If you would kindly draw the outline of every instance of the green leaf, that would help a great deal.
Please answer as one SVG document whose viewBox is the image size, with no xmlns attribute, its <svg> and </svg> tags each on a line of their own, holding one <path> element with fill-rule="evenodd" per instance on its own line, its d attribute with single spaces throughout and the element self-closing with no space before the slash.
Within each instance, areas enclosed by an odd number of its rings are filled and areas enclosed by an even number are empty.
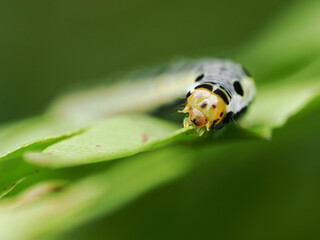
<svg viewBox="0 0 320 240">
<path fill-rule="evenodd" d="M 66 183 L 65 181 L 49 181 L 51 182 L 46 182 L 33 185 L 33 186 L 19 194 L 13 197 L 4 199 L 1 203 L 2 208 L 6 208 L 7 207 L 11 208 L 20 207 L 31 203 L 43 197 L 52 192 L 58 191 L 65 187 Z"/>
<path fill-rule="evenodd" d="M 242 165 L 242 161 L 248 160 L 247 165 L 253 166 L 256 158 L 261 158 L 261 152 L 265 153 L 264 158 L 274 157 L 276 153 L 268 150 L 268 145 L 261 143 L 254 145 L 250 142 L 239 142 L 241 143 L 210 145 L 212 144 L 203 144 L 177 145 L 123 159 L 111 168 L 68 185 L 60 181 L 54 182 L 47 182 L 35 186 L 19 195 L 0 202 L 0 225 L 4 227 L 0 234 L 0 239 L 41 239 L 49 236 L 53 237 L 75 227 L 104 215 L 109 215 L 121 207 L 126 205 L 146 192 L 168 182 L 183 176 L 187 173 L 204 163 L 204 168 L 208 162 L 217 161 L 223 162 L 232 159 L 232 163 Z M 277 149 L 279 141 L 273 145 L 273 149 Z M 230 170 L 230 165 L 226 163 L 226 170 Z M 104 165 L 96 165 L 102 170 Z M 33 193 L 45 193 L 38 196 Z M 312 126 L 317 123 L 318 119 L 316 119 Z M 244 177 L 240 173 L 237 177 Z M 57 187 L 61 191 L 54 191 Z M 218 172 L 223 175 L 220 171 L 218 166 Z M 291 128 L 290 133 L 294 135 Z M 266 178 L 262 177 L 264 183 Z M 258 146 L 256 149 L 251 146 Z"/>
<path fill-rule="evenodd" d="M 76 132 L 75 133 L 65 134 L 59 136 L 43 139 L 27 144 L 12 152 L 6 155 L 1 159 L 0 164 L 0 173 L 1 171 L 0 180 L 0 199 L 12 191 L 19 184 L 20 184 L 28 178 L 33 176 L 37 174 L 39 167 L 34 165 L 27 164 L 22 158 L 22 154 L 26 151 L 43 151 L 46 147 L 70 136 L 73 136 Z"/>
<path fill-rule="evenodd" d="M 168 181 L 170 181 L 186 173 L 192 166 L 191 156 L 192 151 L 187 152 L 183 147 L 176 147 L 152 152 L 137 156 L 130 159 L 124 160 L 109 170 L 86 178 L 66 187 L 60 192 L 54 192 L 42 198 L 41 197 L 28 202 L 21 206 L 21 200 L 16 199 L 25 199 L 27 195 L 33 195 L 29 192 L 34 192 L 34 188 L 26 192 L 15 198 L 7 200 L 0 204 L 0 224 L 4 230 L 0 232 L 0 239 L 37 239 L 41 238 L 47 234 L 61 231 L 84 222 L 90 219 L 107 212 L 111 213 L 116 209 L 132 200 L 136 198 L 144 192 Z M 39 222 L 44 223 L 39 225 Z"/>
<path fill-rule="evenodd" d="M 20 157 L 24 151 L 33 149 L 42 148 L 67 137 L 75 134 L 81 130 L 75 128 L 49 117 L 45 116 L 41 116 L 11 124 L 5 125 L 0 128 L 0 162 L 6 159 Z"/>
<path fill-rule="evenodd" d="M 17 185 L 21 183 L 29 177 L 34 175 L 39 167 L 24 163 L 22 157 L 25 151 L 42 151 L 47 147 L 55 143 L 72 136 L 81 132 L 79 129 L 71 132 L 66 132 L 67 126 L 53 120 L 51 120 L 45 117 L 40 117 L 27 120 L 9 125 L 3 126 L 0 132 L 0 150 L 2 154 L 0 157 L 0 198 L 3 197 L 14 189 Z"/>
<path fill-rule="evenodd" d="M 97 219 L 79 226 L 66 234 L 62 239 L 87 239 L 99 232 L 113 239 L 129 239 L 133 237 L 137 239 L 176 239 L 177 235 L 181 239 L 210 239 L 214 231 L 216 239 L 280 239 L 291 239 L 293 235 L 305 240 L 305 231 L 318 233 L 318 218 L 320 211 L 318 204 L 320 200 L 319 181 L 319 172 L 320 166 L 318 148 L 318 136 L 316 132 L 320 130 L 320 111 L 316 110 L 310 114 L 297 116 L 290 120 L 285 128 L 278 129 L 272 141 L 242 141 L 235 144 L 229 143 L 222 151 L 202 154 L 203 145 L 192 145 L 192 151 L 198 151 L 197 158 L 193 159 L 195 165 L 191 173 L 166 187 L 162 187 L 151 192 L 117 212 Z M 266 228 L 269 232 L 265 237 L 261 234 Z M 312 239 L 319 234 L 310 234 L 308 239 Z M 212 143 L 209 148 L 217 148 Z M 301 216 L 306 224 L 301 224 Z M 155 232 L 161 234 L 155 237 Z"/>
<path fill-rule="evenodd" d="M 310 102 L 320 94 L 320 77 L 308 80 L 304 79 L 294 80 L 290 79 L 266 85 L 262 87 L 258 90 L 258 94 L 255 101 L 250 108 L 249 112 L 241 120 L 240 125 L 245 128 L 258 134 L 266 138 L 271 138 L 272 133 L 272 129 L 283 126 L 290 117 L 301 110 L 304 106 Z"/>
<path fill-rule="evenodd" d="M 71 166 L 115 159 L 128 156 L 160 146 L 181 138 L 190 129 L 180 129 L 176 126 L 170 123 L 142 115 L 128 115 L 111 119 L 95 124 L 83 133 L 59 142 L 48 147 L 40 153 L 34 152 L 25 153 L 25 158 L 31 163 L 43 166 L 52 167 L 60 167 Z M 240 122 L 240 126 L 244 127 L 248 131 L 265 138 L 270 138 L 272 133 L 272 129 L 282 126 L 286 122 L 289 117 L 293 115 L 314 98 L 319 95 L 319 91 L 320 85 L 317 77 L 308 81 L 289 80 L 273 83 L 258 89 L 258 94 L 254 104 L 250 107 L 249 112 Z M 232 133 L 228 135 L 228 139 L 234 138 L 238 131 L 232 128 Z M 248 137 L 245 133 L 240 138 L 245 139 Z"/>
<path fill-rule="evenodd" d="M 190 128 L 185 128 L 181 129 L 177 126 L 171 123 L 144 115 L 128 115 L 124 116 L 111 118 L 102 122 L 95 124 L 83 133 L 69 138 L 47 147 L 42 153 L 32 152 L 27 152 L 24 157 L 31 163 L 49 167 L 57 167 L 72 166 L 114 159 L 128 156 L 166 144 L 174 139 L 190 130 Z"/>
</svg>

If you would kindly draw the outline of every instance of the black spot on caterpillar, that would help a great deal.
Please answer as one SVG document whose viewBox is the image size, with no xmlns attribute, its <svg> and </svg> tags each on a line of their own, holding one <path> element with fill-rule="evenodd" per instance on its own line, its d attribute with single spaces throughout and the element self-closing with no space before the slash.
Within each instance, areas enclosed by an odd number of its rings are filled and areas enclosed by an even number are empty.
<svg viewBox="0 0 320 240">
<path fill-rule="evenodd" d="M 208 91 L 212 91 L 213 90 L 213 86 L 208 84 L 200 84 L 202 85 L 197 85 L 199 86 L 195 87 L 195 89 L 204 88 L 210 90 Z"/>
<path fill-rule="evenodd" d="M 233 84 L 234 89 L 236 92 L 238 94 L 242 96 L 243 96 L 244 93 L 240 83 L 237 81 L 236 80 Z"/>
<path fill-rule="evenodd" d="M 220 96 L 227 105 L 229 104 L 229 101 L 226 95 L 222 90 L 218 89 L 217 89 L 213 92 Z"/>
<path fill-rule="evenodd" d="M 197 82 L 203 79 L 204 75 L 205 74 L 203 74 L 199 75 L 196 79 L 195 82 Z"/>
</svg>

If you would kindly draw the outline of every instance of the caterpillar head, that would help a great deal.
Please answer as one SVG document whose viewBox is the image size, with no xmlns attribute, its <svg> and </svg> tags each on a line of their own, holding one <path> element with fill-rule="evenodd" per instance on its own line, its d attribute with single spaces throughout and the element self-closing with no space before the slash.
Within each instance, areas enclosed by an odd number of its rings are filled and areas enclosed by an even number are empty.
<svg viewBox="0 0 320 240">
<path fill-rule="evenodd" d="M 195 90 L 187 97 L 186 102 L 185 108 L 181 112 L 185 113 L 189 113 L 189 116 L 184 119 L 184 128 L 194 124 L 197 130 L 205 126 L 208 132 L 212 125 L 217 125 L 224 117 L 226 113 L 226 105 L 222 98 L 216 94 L 204 88 L 200 88 Z"/>
</svg>

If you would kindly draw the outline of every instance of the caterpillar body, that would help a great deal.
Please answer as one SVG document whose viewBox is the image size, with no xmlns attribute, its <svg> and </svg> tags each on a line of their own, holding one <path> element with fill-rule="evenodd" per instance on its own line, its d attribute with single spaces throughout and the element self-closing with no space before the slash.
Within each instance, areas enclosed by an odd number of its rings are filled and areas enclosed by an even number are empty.
<svg viewBox="0 0 320 240">
<path fill-rule="evenodd" d="M 246 70 L 239 64 L 230 60 L 210 58 L 196 60 L 185 60 L 172 63 L 146 71 L 142 71 L 125 75 L 115 84 L 107 86 L 101 86 L 89 89 L 74 92 L 63 97 L 53 104 L 50 110 L 55 116 L 61 116 L 64 121 L 72 121 L 75 126 L 79 126 L 86 125 L 101 119 L 124 112 L 141 111 L 145 112 L 167 104 L 176 100 L 185 98 L 185 106 L 180 112 L 190 114 L 184 120 L 184 127 L 194 125 L 199 135 L 213 127 L 220 128 L 230 120 L 239 116 L 248 106 L 255 96 L 255 85 L 253 80 Z"/>
</svg>

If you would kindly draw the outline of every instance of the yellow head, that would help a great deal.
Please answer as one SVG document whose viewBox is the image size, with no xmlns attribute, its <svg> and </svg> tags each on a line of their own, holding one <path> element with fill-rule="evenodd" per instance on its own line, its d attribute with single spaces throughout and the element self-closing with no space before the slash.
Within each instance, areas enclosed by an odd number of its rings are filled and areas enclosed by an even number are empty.
<svg viewBox="0 0 320 240">
<path fill-rule="evenodd" d="M 217 125 L 222 120 L 226 113 L 226 109 L 227 107 L 225 103 L 220 96 L 204 88 L 200 88 L 193 91 L 191 95 L 186 99 L 186 106 L 181 112 L 185 113 L 189 113 L 189 117 L 185 118 L 184 122 L 184 126 L 187 127 L 194 124 L 197 129 L 205 126 L 209 132 L 211 125 Z"/>
</svg>

